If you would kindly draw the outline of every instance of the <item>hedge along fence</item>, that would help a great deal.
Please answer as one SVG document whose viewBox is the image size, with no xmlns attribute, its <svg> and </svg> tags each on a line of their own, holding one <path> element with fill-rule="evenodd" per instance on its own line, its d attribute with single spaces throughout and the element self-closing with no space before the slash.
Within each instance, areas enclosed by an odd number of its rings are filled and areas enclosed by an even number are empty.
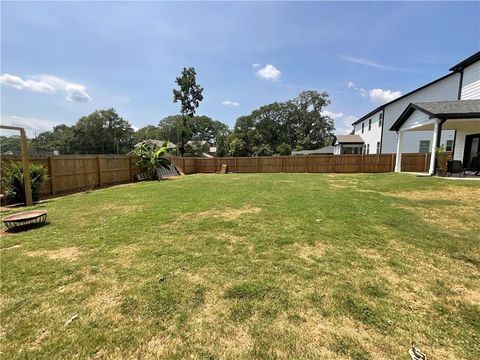
<svg viewBox="0 0 480 360">
<path fill-rule="evenodd" d="M 364 155 L 351 154 L 345 155 L 278 156 L 262 157 L 240 157 L 192 158 L 168 157 L 172 162 L 183 170 L 185 174 L 206 173 L 216 173 L 220 171 L 223 164 L 227 164 L 227 172 L 246 173 L 377 173 L 394 171 L 395 163 L 395 154 L 378 154 Z M 87 189 L 105 187 L 117 184 L 127 183 L 136 181 L 136 175 L 145 171 L 135 165 L 136 157 L 132 156 L 88 155 L 84 156 L 67 156 L 31 157 L 29 162 L 44 165 L 48 170 L 49 177 L 40 194 L 44 196 L 83 191 Z M 429 167 L 430 154 L 402 154 L 402 170 L 413 172 L 427 172 Z M 2 167 L 10 161 L 21 161 L 20 157 L 2 156 Z M 441 160 L 446 160 L 450 153 L 444 153 Z"/>
</svg>

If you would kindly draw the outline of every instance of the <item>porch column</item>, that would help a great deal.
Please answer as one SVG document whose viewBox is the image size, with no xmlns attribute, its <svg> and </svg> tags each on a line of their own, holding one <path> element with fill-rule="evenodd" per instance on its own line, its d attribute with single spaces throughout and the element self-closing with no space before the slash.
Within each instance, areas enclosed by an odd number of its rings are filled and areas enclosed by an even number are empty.
<svg viewBox="0 0 480 360">
<path fill-rule="evenodd" d="M 431 155 L 429 171 L 429 175 L 433 176 L 435 173 L 435 167 L 436 153 L 437 141 L 439 133 L 439 128 L 440 120 L 438 119 L 434 119 L 434 125 L 433 136 L 431 144 Z"/>
<path fill-rule="evenodd" d="M 399 131 L 398 133 L 397 148 L 396 155 L 395 172 L 401 172 L 401 154 L 402 154 L 401 150 L 403 143 L 403 139 L 404 131 Z"/>
</svg>

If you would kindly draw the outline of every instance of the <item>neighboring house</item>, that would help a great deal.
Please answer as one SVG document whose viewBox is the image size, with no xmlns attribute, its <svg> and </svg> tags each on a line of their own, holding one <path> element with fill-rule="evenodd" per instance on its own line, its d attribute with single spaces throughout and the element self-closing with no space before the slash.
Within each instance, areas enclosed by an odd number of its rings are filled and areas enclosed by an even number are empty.
<svg viewBox="0 0 480 360">
<path fill-rule="evenodd" d="M 365 153 L 369 153 L 362 138 L 358 135 L 336 135 L 334 139 L 334 144 L 333 142 L 334 150 L 334 154 L 338 155 L 343 154 L 363 154 L 365 146 Z"/>
<path fill-rule="evenodd" d="M 194 150 L 198 150 L 202 152 L 202 156 L 207 157 L 213 157 L 217 150 L 216 146 L 212 146 L 209 142 L 204 140 L 198 141 L 194 140 L 190 140 L 185 144 L 190 147 Z"/>
<path fill-rule="evenodd" d="M 375 109 L 353 123 L 354 128 L 353 134 L 361 136 L 365 144 L 364 150 L 369 149 L 369 154 L 382 153 L 396 153 L 398 135 L 394 132 L 389 130 L 409 105 L 411 103 L 438 101 L 451 101 L 463 99 L 480 99 L 479 84 L 480 72 L 480 51 L 450 69 L 450 73 Z M 423 131 L 409 131 L 402 140 L 404 152 L 429 152 L 432 146 L 430 137 Z M 439 145 L 443 145 L 447 151 L 453 151 L 455 140 L 455 130 L 448 130 L 444 128 L 441 135 L 441 141 Z"/>
<path fill-rule="evenodd" d="M 447 129 L 454 130 L 456 134 L 453 152 L 453 159 L 462 161 L 465 168 L 471 167 L 473 157 L 480 155 L 480 100 L 458 100 L 454 101 L 422 102 L 410 104 L 397 120 L 390 130 L 395 131 L 399 134 L 397 145 L 397 158 L 395 171 L 401 172 L 401 156 L 404 151 L 403 139 L 409 132 L 421 130 L 427 136 L 431 139 L 431 147 L 432 159 L 430 163 L 429 174 L 433 175 L 435 171 L 435 149 L 441 142 L 439 135 L 443 133 L 442 129 Z"/>
<path fill-rule="evenodd" d="M 292 151 L 291 155 L 295 156 L 296 155 L 323 155 L 334 154 L 334 147 L 332 144 L 331 146 L 327 146 L 319 149 L 310 150 L 306 150 Z"/>
</svg>

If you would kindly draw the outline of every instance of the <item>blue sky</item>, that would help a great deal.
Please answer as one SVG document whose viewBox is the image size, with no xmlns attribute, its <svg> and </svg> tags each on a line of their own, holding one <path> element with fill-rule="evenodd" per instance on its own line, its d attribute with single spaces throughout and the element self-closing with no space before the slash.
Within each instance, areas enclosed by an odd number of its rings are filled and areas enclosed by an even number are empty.
<svg viewBox="0 0 480 360">
<path fill-rule="evenodd" d="M 380 104 L 445 74 L 451 66 L 480 49 L 480 2 L 353 2 L 243 2 L 233 3 L 211 2 L 205 3 L 107 2 L 39 2 L 35 3 L 1 2 L 1 115 L 3 124 L 15 124 L 27 127 L 30 133 L 44 131 L 59 123 L 72 124 L 81 117 L 97 109 L 113 107 L 136 127 L 157 123 L 165 116 L 178 113 L 180 107 L 171 100 L 175 80 L 184 66 L 195 66 L 199 83 L 204 87 L 204 100 L 197 111 L 233 126 L 237 117 L 247 114 L 262 105 L 291 98 L 303 90 L 310 89 L 329 92 L 331 102 L 327 109 L 335 119 L 338 134 L 351 130 L 348 124 Z"/>
</svg>

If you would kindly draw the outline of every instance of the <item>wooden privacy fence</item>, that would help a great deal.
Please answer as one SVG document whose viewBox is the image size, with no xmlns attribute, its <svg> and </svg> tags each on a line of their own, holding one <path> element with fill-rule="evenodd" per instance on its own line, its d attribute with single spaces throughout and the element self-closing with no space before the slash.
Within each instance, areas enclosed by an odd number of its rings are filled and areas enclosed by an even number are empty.
<svg viewBox="0 0 480 360">
<path fill-rule="evenodd" d="M 132 182 L 138 173 L 143 172 L 143 170 L 135 165 L 135 158 L 128 156 L 116 156 L 100 155 L 98 156 L 62 156 L 40 157 L 32 157 L 28 160 L 33 164 L 43 165 L 48 171 L 48 180 L 41 191 L 41 195 L 53 195 L 81 191 L 92 188 L 97 188 L 109 186 L 117 184 Z M 10 161 L 20 161 L 19 157 L 2 156 L 2 167 Z"/>
<path fill-rule="evenodd" d="M 241 157 L 191 158 L 169 157 L 172 162 L 183 170 L 185 174 L 221 172 L 222 163 L 227 165 L 227 172 L 246 173 L 377 173 L 394 171 L 395 163 L 395 154 L 378 154 L 366 155 L 351 154 L 345 155 L 278 156 L 262 157 Z M 144 171 L 135 165 L 136 158 L 132 156 L 86 155 L 88 156 L 67 156 L 31 157 L 29 162 L 43 165 L 48 169 L 49 178 L 42 190 L 41 195 L 53 195 L 81 191 L 92 188 L 106 187 L 111 185 L 132 182 L 136 180 L 136 175 Z M 430 154 L 402 154 L 402 170 L 412 172 L 428 172 Z M 20 157 L 2 156 L 2 167 L 9 161 L 21 161 Z M 445 159 L 451 154 L 443 154 L 441 160 Z"/>
<path fill-rule="evenodd" d="M 389 172 L 394 170 L 395 154 L 361 155 L 353 154 L 351 155 L 323 155 L 301 156 L 279 156 L 257 157 L 234 157 L 198 158 L 184 158 L 172 157 L 170 158 L 173 163 L 183 169 L 186 174 L 201 173 L 213 173 L 220 172 L 222 164 L 227 164 L 227 172 L 242 173 L 330 173 Z"/>
</svg>

